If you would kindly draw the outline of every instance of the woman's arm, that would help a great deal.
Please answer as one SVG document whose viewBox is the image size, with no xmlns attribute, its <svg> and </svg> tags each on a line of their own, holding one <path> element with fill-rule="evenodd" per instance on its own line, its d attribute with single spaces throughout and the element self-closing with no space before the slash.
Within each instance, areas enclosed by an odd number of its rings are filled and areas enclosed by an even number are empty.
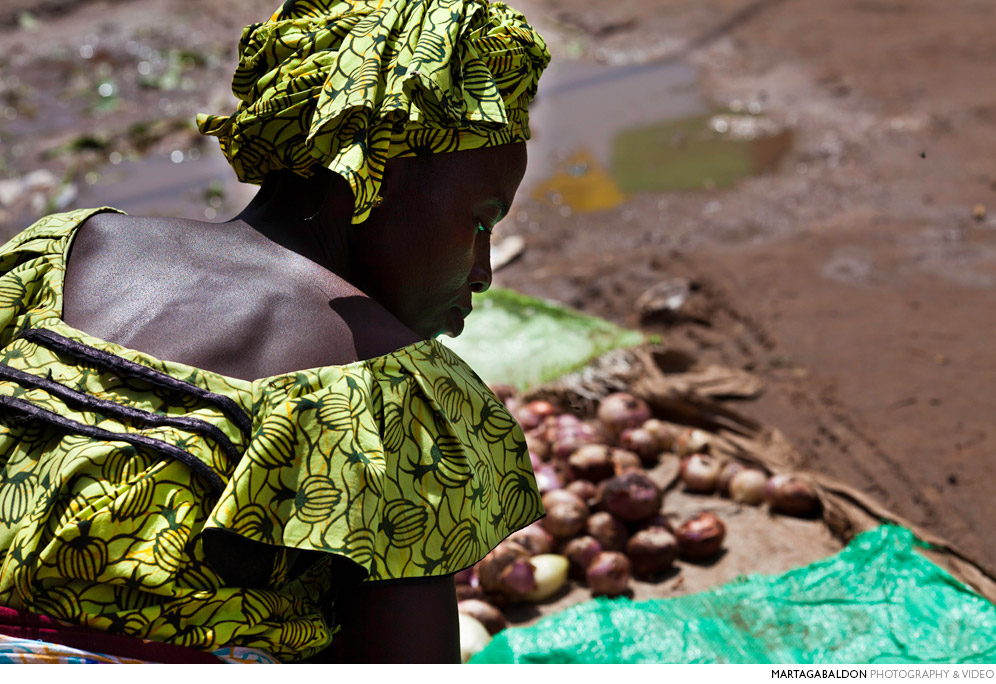
<svg viewBox="0 0 996 684">
<path fill-rule="evenodd" d="M 334 635 L 331 647 L 308 662 L 393 663 L 460 663 L 459 627 L 455 586 L 452 575 L 442 577 L 363 583 L 354 586 L 339 596 L 334 607 L 335 620 L 342 628 Z"/>
</svg>

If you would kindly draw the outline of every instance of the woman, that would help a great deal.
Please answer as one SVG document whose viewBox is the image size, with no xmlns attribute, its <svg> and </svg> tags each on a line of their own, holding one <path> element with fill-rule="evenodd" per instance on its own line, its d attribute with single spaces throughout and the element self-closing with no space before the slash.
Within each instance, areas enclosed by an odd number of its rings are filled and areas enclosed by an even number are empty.
<svg viewBox="0 0 996 684">
<path fill-rule="evenodd" d="M 126 216 L 106 207 L 46 217 L 6 245 L 0 259 L 0 636 L 34 636 L 100 653 L 148 659 L 193 659 L 199 653 L 278 660 L 453 661 L 459 658 L 453 573 L 473 564 L 504 537 L 542 515 L 522 433 L 500 403 L 467 366 L 433 338 L 460 333 L 474 293 L 490 287 L 489 234 L 511 203 L 524 171 L 527 108 L 549 56 L 544 43 L 515 10 L 480 0 L 290 0 L 268 21 L 245 29 L 233 85 L 241 104 L 231 117 L 199 117 L 201 131 L 218 137 L 240 180 L 263 184 L 258 196 L 236 219 L 224 224 Z"/>
</svg>

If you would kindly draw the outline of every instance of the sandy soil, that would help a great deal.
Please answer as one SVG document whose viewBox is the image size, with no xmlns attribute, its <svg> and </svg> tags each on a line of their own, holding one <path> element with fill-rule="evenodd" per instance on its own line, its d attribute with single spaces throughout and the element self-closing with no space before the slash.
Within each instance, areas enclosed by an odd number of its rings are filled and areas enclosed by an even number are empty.
<svg viewBox="0 0 996 684">
<path fill-rule="evenodd" d="M 540 116 L 527 185 L 502 232 L 526 238 L 525 255 L 497 275 L 498 282 L 662 335 L 665 343 L 709 361 L 748 369 L 765 378 L 766 393 L 739 408 L 786 432 L 800 452 L 800 466 L 831 474 L 874 495 L 900 514 L 950 540 L 996 574 L 996 554 L 987 529 L 996 515 L 993 407 L 996 402 L 996 307 L 996 91 L 991 86 L 996 53 L 996 5 L 986 0 L 838 0 L 616 0 L 529 0 L 517 4 L 545 30 L 563 77 L 551 76 L 568 93 L 572 68 L 583 75 L 593 94 L 572 124 Z M 239 26 L 269 14 L 273 2 L 153 0 L 11 2 L 0 13 L 0 171 L 15 181 L 36 168 L 53 173 L 1 196 L 0 228 L 7 237 L 45 209 L 108 203 L 130 210 L 228 219 L 248 193 L 230 180 L 222 160 L 185 125 L 197 111 L 225 111 L 232 99 L 226 92 Z M 634 122 L 655 105 L 621 107 L 615 96 L 598 96 L 598 75 L 625 73 L 674 79 L 677 84 L 652 120 L 683 116 L 689 88 L 704 106 L 748 109 L 791 133 L 792 145 L 770 170 L 725 188 L 630 193 L 610 208 L 585 212 L 532 193 L 567 155 L 557 134 L 572 127 L 590 133 L 594 167 L 610 165 L 598 133 L 623 120 Z M 678 316 L 642 321 L 634 302 L 650 286 L 677 276 L 693 282 L 693 293 Z"/>
</svg>

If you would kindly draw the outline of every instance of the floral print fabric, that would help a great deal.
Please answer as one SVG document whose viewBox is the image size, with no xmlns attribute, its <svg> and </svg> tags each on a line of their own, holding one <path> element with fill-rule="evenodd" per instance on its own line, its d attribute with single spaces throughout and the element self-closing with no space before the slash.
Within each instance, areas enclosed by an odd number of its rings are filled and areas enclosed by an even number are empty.
<svg viewBox="0 0 996 684">
<path fill-rule="evenodd" d="M 522 432 L 500 402 L 458 357 L 434 340 L 420 342 L 375 359 L 347 365 L 306 370 L 249 382 L 154 358 L 87 335 L 61 322 L 61 297 L 66 256 L 76 227 L 102 208 L 45 217 L 0 250 L 0 605 L 50 616 L 73 624 L 210 651 L 224 647 L 256 648 L 288 661 L 307 657 L 328 645 L 335 626 L 328 624 L 320 605 L 333 586 L 329 560 L 333 555 L 348 559 L 368 581 L 449 574 L 473 564 L 506 536 L 543 514 Z M 218 528 L 280 549 L 269 579 L 263 587 L 230 587 L 205 559 L 206 530 Z M 303 550 L 318 551 L 320 560 L 303 569 L 293 561 Z"/>
<path fill-rule="evenodd" d="M 484 0 L 288 0 L 267 22 L 246 26 L 240 44 L 240 62 L 233 78 L 233 91 L 240 103 L 232 116 L 198 115 L 199 131 L 216 137 L 241 181 L 260 184 L 268 172 L 287 168 L 307 177 L 318 162 L 346 178 L 355 197 L 353 223 L 365 221 L 382 181 L 387 158 L 494 146 L 529 139 L 528 106 L 536 93 L 539 77 L 551 59 L 546 44 L 520 13 L 501 2 L 489 3 Z"/>
</svg>

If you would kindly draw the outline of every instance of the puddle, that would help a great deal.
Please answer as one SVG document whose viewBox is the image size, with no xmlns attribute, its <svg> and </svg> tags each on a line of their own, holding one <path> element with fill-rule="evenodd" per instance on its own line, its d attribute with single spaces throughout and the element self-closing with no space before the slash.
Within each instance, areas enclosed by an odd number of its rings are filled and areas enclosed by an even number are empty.
<svg viewBox="0 0 996 684">
<path fill-rule="evenodd" d="M 611 172 L 621 190 L 628 192 L 702 189 L 731 186 L 738 180 L 772 170 L 791 147 L 793 138 L 791 130 L 783 129 L 766 117 L 730 112 L 719 112 L 713 114 L 699 115 L 621 131 L 614 142 Z"/>
<path fill-rule="evenodd" d="M 530 118 L 533 137 L 529 145 L 530 163 L 522 186 L 536 199 L 582 211 L 592 211 L 610 208 L 624 201 L 626 196 L 610 173 L 615 138 L 620 131 L 651 124 L 663 119 L 686 117 L 709 110 L 696 89 L 697 72 L 693 67 L 680 63 L 627 66 L 623 67 L 555 60 L 544 75 L 539 96 L 531 107 Z"/>
<path fill-rule="evenodd" d="M 697 71 L 688 64 L 673 62 L 625 67 L 554 61 L 530 113 L 534 136 L 530 144 L 530 167 L 522 186 L 537 200 L 583 212 L 612 208 L 624 202 L 628 192 L 683 190 L 730 186 L 739 179 L 772 170 L 792 145 L 792 133 L 761 114 L 759 107 L 742 112 L 714 111 L 697 90 Z"/>
</svg>

